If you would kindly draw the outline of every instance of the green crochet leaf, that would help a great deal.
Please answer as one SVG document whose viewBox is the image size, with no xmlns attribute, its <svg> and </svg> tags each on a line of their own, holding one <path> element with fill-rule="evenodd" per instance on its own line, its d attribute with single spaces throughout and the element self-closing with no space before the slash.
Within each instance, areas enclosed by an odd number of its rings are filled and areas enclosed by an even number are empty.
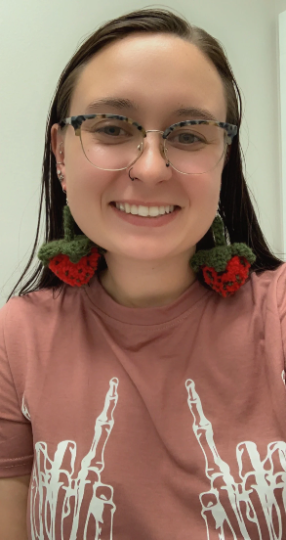
<svg viewBox="0 0 286 540">
<path fill-rule="evenodd" d="M 224 271 L 226 267 L 228 262 L 232 257 L 231 246 L 217 246 L 209 250 L 200 250 L 191 258 L 190 263 L 192 269 L 197 273 L 202 265 L 210 266 L 214 268 L 216 272 L 220 272 Z"/>
<path fill-rule="evenodd" d="M 250 247 L 243 243 L 233 243 L 232 245 L 231 243 L 232 256 L 238 255 L 239 256 L 245 257 L 251 265 L 255 262 L 257 258 Z"/>
<path fill-rule="evenodd" d="M 94 245 L 85 235 L 76 235 L 70 242 L 65 239 L 52 241 L 43 245 L 40 249 L 38 253 L 38 257 L 44 265 L 44 266 L 48 266 L 50 260 L 57 255 L 62 254 L 67 255 L 72 263 L 77 263 L 83 257 L 90 253 L 91 249 Z"/>
<path fill-rule="evenodd" d="M 222 218 L 218 215 L 217 215 L 214 220 L 212 226 L 212 231 L 214 235 L 215 239 L 215 243 L 216 247 L 221 246 L 225 246 L 226 242 L 224 234 L 224 224 Z"/>
<path fill-rule="evenodd" d="M 38 253 L 38 257 L 45 266 L 48 266 L 51 259 L 60 254 L 67 255 L 72 263 L 77 263 L 83 257 L 89 254 L 91 250 L 95 245 L 89 238 L 82 234 L 80 235 L 75 235 L 75 223 L 69 207 L 66 205 L 63 209 L 63 218 L 64 238 L 46 243 L 41 247 Z"/>
<path fill-rule="evenodd" d="M 212 230 L 215 240 L 215 247 L 209 250 L 201 250 L 194 254 L 190 261 L 190 265 L 195 272 L 199 271 L 200 267 L 205 265 L 213 268 L 217 272 L 222 272 L 226 270 L 227 263 L 228 263 L 234 255 L 245 257 L 251 265 L 256 261 L 256 257 L 250 247 L 243 243 L 236 243 L 228 245 L 226 244 L 226 240 L 224 234 L 224 226 L 223 221 L 220 216 L 216 216 L 212 225 Z"/>
<path fill-rule="evenodd" d="M 228 246 L 217 246 L 209 250 L 201 250 L 193 256 L 190 262 L 191 267 L 195 272 L 199 271 L 200 267 L 205 265 L 214 268 L 216 272 L 221 272 L 225 271 L 227 264 L 232 257 L 236 255 L 244 257 L 252 264 L 255 262 L 256 258 L 250 247 L 243 243 L 235 243 Z"/>
</svg>

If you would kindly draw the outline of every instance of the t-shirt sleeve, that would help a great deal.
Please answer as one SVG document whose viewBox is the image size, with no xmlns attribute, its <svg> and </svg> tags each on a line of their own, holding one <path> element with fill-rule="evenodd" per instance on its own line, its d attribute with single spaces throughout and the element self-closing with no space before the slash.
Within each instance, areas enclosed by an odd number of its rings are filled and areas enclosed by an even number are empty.
<svg viewBox="0 0 286 540">
<path fill-rule="evenodd" d="M 33 461 L 33 446 L 32 427 L 30 422 L 23 414 L 21 408 L 21 399 L 14 382 L 6 349 L 6 321 L 9 314 L 10 300 L 0 311 L 0 478 L 6 478 L 30 474 L 32 469 Z M 15 340 L 17 330 L 15 327 Z M 14 338 L 9 335 L 9 340 Z"/>
</svg>

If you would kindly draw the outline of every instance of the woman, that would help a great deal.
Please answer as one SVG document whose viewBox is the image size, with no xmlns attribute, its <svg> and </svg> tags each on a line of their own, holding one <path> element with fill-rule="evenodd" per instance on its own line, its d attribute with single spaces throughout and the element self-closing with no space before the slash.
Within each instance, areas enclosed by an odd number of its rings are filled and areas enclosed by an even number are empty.
<svg viewBox="0 0 286 540">
<path fill-rule="evenodd" d="M 285 265 L 270 253 L 258 224 L 242 171 L 239 131 L 241 123 L 241 101 L 238 87 L 222 47 L 213 37 L 167 10 L 143 10 L 127 14 L 102 26 L 81 46 L 62 73 L 48 119 L 43 174 L 43 192 L 46 196 L 46 241 L 38 253 L 42 263 L 29 281 L 1 310 L 0 403 L 0 496 L 3 536 L 23 539 L 27 504 L 27 538 L 144 540 L 181 539 L 284 538 L 286 534 L 285 503 L 286 443 L 284 365 L 285 321 Z"/>
</svg>

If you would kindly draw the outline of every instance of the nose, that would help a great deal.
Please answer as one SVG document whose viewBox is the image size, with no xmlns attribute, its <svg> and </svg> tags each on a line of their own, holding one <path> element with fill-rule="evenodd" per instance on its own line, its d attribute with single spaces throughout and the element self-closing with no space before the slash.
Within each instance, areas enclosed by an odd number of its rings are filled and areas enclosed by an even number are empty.
<svg viewBox="0 0 286 540">
<path fill-rule="evenodd" d="M 156 137 L 154 137 L 155 142 L 159 140 L 160 146 L 160 150 L 162 157 L 165 157 L 164 150 L 164 141 L 160 135 Z M 143 149 L 145 149 L 150 143 L 151 138 L 146 137 L 145 139 L 144 137 L 144 145 Z M 150 132 L 156 132 L 162 135 L 164 134 L 164 132 L 159 130 L 146 130 L 146 134 Z"/>
<path fill-rule="evenodd" d="M 148 136 L 143 139 L 143 149 L 135 162 L 132 166 L 132 177 L 135 177 L 140 180 L 144 181 L 160 183 L 161 181 L 168 180 L 171 176 L 171 170 L 166 167 L 169 162 L 164 153 L 164 140 L 162 139 L 163 131 L 157 130 L 146 130 L 146 133 L 155 132 L 159 134 L 157 135 Z M 159 142 L 159 148 L 157 147 Z"/>
</svg>

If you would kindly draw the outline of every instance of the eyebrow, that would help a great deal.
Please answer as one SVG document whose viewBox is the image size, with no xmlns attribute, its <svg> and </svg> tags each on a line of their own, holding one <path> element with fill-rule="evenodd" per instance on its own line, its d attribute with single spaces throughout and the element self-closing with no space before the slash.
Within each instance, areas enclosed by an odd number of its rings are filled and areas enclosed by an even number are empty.
<svg viewBox="0 0 286 540">
<path fill-rule="evenodd" d="M 134 111 L 138 111 L 138 108 L 134 102 L 128 99 L 121 98 L 117 97 L 105 97 L 92 102 L 88 105 L 86 109 L 87 113 L 91 112 L 101 106 L 108 106 L 116 108 L 120 110 L 127 109 Z M 190 107 L 180 108 L 172 112 L 179 117 L 183 117 L 187 116 L 199 119 L 212 120 L 216 121 L 216 118 L 207 110 L 199 108 Z"/>
</svg>

